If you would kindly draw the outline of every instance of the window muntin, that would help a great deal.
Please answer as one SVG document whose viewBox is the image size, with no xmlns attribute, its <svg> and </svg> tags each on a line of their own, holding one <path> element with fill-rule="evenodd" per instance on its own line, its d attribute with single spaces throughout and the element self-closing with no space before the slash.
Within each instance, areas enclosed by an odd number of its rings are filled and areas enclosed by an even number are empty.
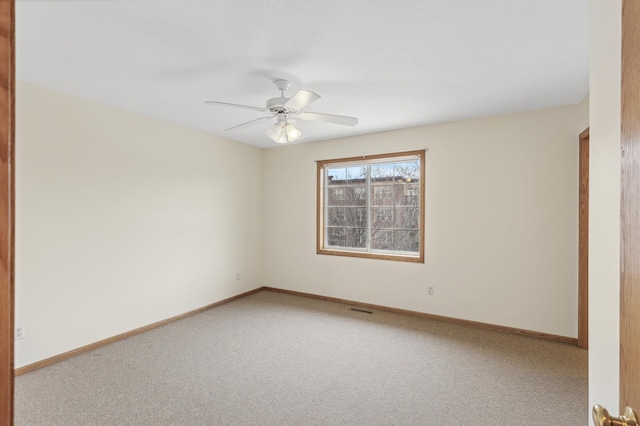
<svg viewBox="0 0 640 426">
<path fill-rule="evenodd" d="M 424 150 L 401 153 L 324 161 L 318 162 L 318 253 L 423 262 L 424 195 Z"/>
</svg>

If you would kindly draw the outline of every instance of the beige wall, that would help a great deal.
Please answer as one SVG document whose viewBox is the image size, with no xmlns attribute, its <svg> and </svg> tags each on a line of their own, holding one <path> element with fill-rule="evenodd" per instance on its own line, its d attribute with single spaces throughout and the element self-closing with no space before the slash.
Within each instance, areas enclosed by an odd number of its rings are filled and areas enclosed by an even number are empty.
<svg viewBox="0 0 640 426">
<path fill-rule="evenodd" d="M 17 87 L 16 324 L 25 324 L 26 338 L 16 342 L 16 368 L 27 364 L 206 305 L 260 286 L 262 273 L 261 232 L 262 203 L 260 186 L 263 152 L 255 148 L 20 82 Z"/>
<path fill-rule="evenodd" d="M 616 414 L 619 403 L 619 343 L 620 223 L 620 159 L 621 7 L 621 0 L 592 0 L 590 14 L 590 163 L 589 290 L 590 305 L 589 392 L 590 405 L 601 404 Z"/>
<path fill-rule="evenodd" d="M 16 367 L 24 365 L 265 285 L 573 337 L 577 337 L 577 137 L 587 127 L 588 101 L 572 106 L 262 150 L 20 82 L 17 92 L 17 148 L 16 323 L 25 324 L 27 337 L 16 344 Z M 418 264 L 316 255 L 315 250 L 315 161 L 325 159 L 426 148 L 426 264 Z M 426 296 L 426 286 L 435 285 L 435 296 Z"/>
<path fill-rule="evenodd" d="M 265 210 L 264 220 L 265 284 L 293 290 L 572 337 L 577 337 L 577 212 L 578 134 L 588 127 L 588 104 L 586 100 L 579 105 L 312 143 L 273 148 L 266 151 L 264 184 Z M 426 148 L 426 187 L 425 264 L 419 264 L 319 255 L 315 253 L 316 196 L 316 160 L 419 149 Z M 435 286 L 435 296 L 427 296 L 427 285 Z"/>
</svg>

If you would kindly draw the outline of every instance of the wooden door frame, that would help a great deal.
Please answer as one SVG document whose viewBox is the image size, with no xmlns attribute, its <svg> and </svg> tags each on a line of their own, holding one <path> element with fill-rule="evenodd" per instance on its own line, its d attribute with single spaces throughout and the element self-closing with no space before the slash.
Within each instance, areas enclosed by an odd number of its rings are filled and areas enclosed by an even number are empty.
<svg viewBox="0 0 640 426">
<path fill-rule="evenodd" d="M 640 411 L 640 325 L 640 321 L 636 319 L 640 314 L 640 218 L 640 54 L 640 0 L 622 0 L 621 98 L 621 183 L 620 208 L 620 413 L 626 405 Z"/>
<path fill-rule="evenodd" d="M 588 349 L 588 277 L 589 207 L 589 127 L 579 135 L 579 223 L 578 260 L 578 347 L 584 349 Z"/>
<path fill-rule="evenodd" d="M 14 358 L 14 198 L 15 194 L 14 185 L 15 87 L 15 5 L 13 0 L 0 0 L 0 166 L 0 425 L 13 425 Z"/>
</svg>

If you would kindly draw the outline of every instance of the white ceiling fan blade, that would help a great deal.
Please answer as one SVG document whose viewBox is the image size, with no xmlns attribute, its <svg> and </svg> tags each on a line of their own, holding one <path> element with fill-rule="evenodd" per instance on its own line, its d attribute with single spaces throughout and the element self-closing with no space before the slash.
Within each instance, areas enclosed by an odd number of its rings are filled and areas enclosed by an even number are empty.
<svg viewBox="0 0 640 426">
<path fill-rule="evenodd" d="M 215 105 L 233 107 L 237 108 L 248 109 L 258 111 L 265 111 L 267 110 L 263 107 L 256 107 L 237 104 L 223 102 L 215 101 L 205 101 L 205 103 L 209 104 L 213 104 Z"/>
<path fill-rule="evenodd" d="M 284 105 L 286 107 L 292 110 L 297 111 L 303 108 L 309 104 L 321 98 L 320 96 L 313 92 L 306 90 L 302 89 L 295 93 Z"/>
<path fill-rule="evenodd" d="M 264 120 L 268 120 L 274 117 L 272 116 L 268 116 L 266 117 L 262 117 L 240 124 L 224 130 L 227 131 L 243 127 L 248 127 L 258 123 L 259 122 Z"/>
<path fill-rule="evenodd" d="M 320 113 L 308 112 L 302 112 L 296 115 L 303 120 L 312 121 L 327 122 L 337 124 L 352 126 L 358 125 L 358 120 L 356 117 L 352 117 L 336 115 Z"/>
</svg>

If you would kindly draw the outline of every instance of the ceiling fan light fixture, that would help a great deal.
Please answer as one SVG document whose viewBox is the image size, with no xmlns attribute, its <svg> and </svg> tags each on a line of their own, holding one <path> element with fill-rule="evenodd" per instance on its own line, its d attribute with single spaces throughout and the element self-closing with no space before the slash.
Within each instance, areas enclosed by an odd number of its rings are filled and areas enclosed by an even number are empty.
<svg viewBox="0 0 640 426">
<path fill-rule="evenodd" d="M 295 127 L 296 123 L 295 121 L 285 119 L 276 123 L 267 130 L 267 136 L 274 141 L 278 143 L 285 143 L 294 141 L 298 139 L 302 134 L 300 130 Z"/>
<path fill-rule="evenodd" d="M 302 134 L 302 133 L 299 129 L 295 127 L 295 121 L 291 120 L 292 121 L 288 121 L 287 125 L 285 126 L 285 130 L 287 134 L 290 141 L 292 141 L 298 139 Z"/>
</svg>

